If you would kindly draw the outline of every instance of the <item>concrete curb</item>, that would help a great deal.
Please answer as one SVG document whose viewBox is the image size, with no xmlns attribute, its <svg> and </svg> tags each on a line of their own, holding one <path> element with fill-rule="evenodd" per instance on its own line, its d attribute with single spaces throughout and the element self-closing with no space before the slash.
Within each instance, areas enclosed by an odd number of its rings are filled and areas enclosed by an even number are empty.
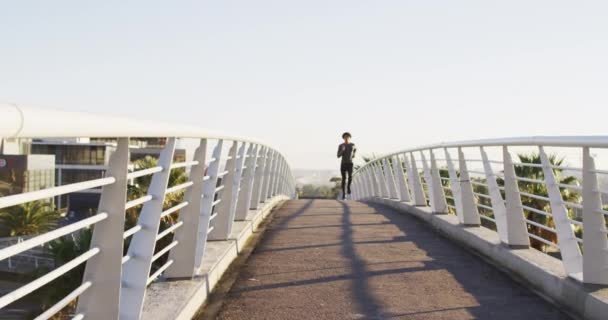
<svg viewBox="0 0 608 320">
<path fill-rule="evenodd" d="M 273 209 L 279 206 L 290 198 L 283 196 L 277 196 L 266 202 L 262 208 L 256 211 L 250 211 L 245 221 L 238 221 L 234 223 L 231 239 L 226 241 L 209 241 L 206 248 L 206 253 L 203 259 L 203 264 L 200 275 L 188 280 L 166 281 L 159 281 L 149 286 L 144 304 L 142 319 L 168 320 L 179 319 L 191 319 L 205 302 L 207 298 L 230 265 L 236 258 L 259 225 Z"/>
<path fill-rule="evenodd" d="M 548 299 L 575 315 L 585 319 L 599 320 L 608 318 L 608 288 L 590 285 L 585 285 L 567 276 L 564 271 L 561 261 L 533 249 L 510 249 L 501 244 L 497 233 L 489 229 L 481 227 L 462 227 L 455 215 L 434 215 L 429 207 L 417 207 L 411 203 L 401 202 L 395 199 L 377 198 L 364 199 L 364 202 L 379 204 L 390 207 L 400 212 L 410 214 L 427 223 L 434 229 L 448 238 L 473 251 L 506 270 L 522 282 Z"/>
</svg>

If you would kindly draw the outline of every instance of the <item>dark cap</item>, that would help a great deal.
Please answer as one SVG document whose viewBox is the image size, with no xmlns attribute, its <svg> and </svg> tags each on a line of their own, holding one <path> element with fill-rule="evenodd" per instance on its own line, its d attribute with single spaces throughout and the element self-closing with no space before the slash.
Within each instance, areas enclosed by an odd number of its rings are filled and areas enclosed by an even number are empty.
<svg viewBox="0 0 608 320">
<path fill-rule="evenodd" d="M 349 132 L 344 132 L 342 135 L 342 137 L 343 139 L 347 137 L 347 135 L 350 139 L 352 136 Z"/>
</svg>

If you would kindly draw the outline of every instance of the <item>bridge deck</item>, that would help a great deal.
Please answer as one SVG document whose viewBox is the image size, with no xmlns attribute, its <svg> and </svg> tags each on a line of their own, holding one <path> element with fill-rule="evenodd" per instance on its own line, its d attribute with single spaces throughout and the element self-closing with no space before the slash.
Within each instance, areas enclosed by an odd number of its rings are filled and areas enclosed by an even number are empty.
<svg viewBox="0 0 608 320">
<path fill-rule="evenodd" d="M 343 202 L 327 200 L 299 200 L 286 203 L 276 214 L 259 245 L 250 257 L 226 299 L 217 319 L 465 319 L 568 319 L 560 311 L 479 258 L 439 236 L 414 218 L 397 213 L 387 208 L 372 206 L 356 202 Z"/>
</svg>

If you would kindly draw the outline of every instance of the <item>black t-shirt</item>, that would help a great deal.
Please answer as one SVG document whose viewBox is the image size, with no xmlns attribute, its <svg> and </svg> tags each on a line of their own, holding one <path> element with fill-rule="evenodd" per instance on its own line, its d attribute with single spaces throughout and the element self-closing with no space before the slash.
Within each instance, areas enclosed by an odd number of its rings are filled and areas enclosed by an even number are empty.
<svg viewBox="0 0 608 320">
<path fill-rule="evenodd" d="M 353 143 L 349 143 L 347 144 L 343 143 L 339 145 L 337 155 L 338 158 L 342 158 L 341 162 L 342 164 L 347 163 L 352 164 L 353 162 L 352 160 L 355 156 L 356 151 L 355 144 Z"/>
</svg>

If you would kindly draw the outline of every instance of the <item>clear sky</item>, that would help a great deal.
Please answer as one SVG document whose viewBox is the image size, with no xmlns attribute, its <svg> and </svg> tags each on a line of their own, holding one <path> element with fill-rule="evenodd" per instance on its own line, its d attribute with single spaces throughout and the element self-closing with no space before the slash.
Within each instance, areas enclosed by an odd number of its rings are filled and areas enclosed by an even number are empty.
<svg viewBox="0 0 608 320">
<path fill-rule="evenodd" d="M 37 1 L 19 0 L 0 3 L 0 101 L 34 106 L 107 113 L 192 124 L 229 133 L 253 136 L 279 147 L 295 168 L 337 168 L 336 150 L 343 130 L 351 131 L 360 153 L 382 153 L 416 145 L 452 140 L 531 135 L 607 134 L 608 110 L 608 1 L 517 1 L 356 0 L 130 1 Z"/>
</svg>

